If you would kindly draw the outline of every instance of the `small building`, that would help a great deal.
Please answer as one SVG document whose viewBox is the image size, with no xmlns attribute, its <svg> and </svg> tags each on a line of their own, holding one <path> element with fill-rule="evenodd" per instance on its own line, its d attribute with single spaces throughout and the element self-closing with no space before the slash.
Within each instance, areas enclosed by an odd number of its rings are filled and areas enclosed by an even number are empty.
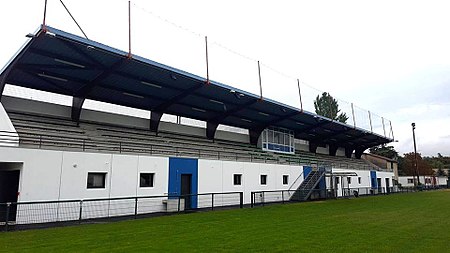
<svg viewBox="0 0 450 253">
<path fill-rule="evenodd" d="M 363 159 L 381 168 L 394 173 L 394 180 L 397 181 L 399 180 L 398 169 L 398 162 L 397 160 L 378 155 L 375 154 L 365 153 L 362 155 L 362 159 Z"/>
</svg>

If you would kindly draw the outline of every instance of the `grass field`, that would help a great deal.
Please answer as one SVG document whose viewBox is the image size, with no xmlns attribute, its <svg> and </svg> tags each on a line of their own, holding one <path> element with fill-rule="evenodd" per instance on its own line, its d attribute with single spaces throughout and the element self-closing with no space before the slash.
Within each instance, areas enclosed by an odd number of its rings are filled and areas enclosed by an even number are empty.
<svg viewBox="0 0 450 253">
<path fill-rule="evenodd" d="M 251 209 L 241 209 L 170 216 L 102 224 L 93 224 L 67 227 L 4 233 L 0 233 L 0 251 L 5 252 L 223 252 L 408 252 L 450 252 L 450 191 L 425 192 L 327 201 L 269 206 Z"/>
</svg>

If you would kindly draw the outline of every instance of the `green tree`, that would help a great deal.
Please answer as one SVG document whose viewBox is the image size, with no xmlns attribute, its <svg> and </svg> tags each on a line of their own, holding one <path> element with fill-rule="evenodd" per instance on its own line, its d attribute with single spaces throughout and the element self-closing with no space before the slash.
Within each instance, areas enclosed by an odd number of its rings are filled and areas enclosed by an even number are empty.
<svg viewBox="0 0 450 253">
<path fill-rule="evenodd" d="M 408 175 L 416 175 L 415 169 L 415 165 L 414 152 L 410 152 L 412 153 L 408 153 L 404 154 L 404 157 L 401 162 L 403 164 L 398 166 L 400 171 L 400 166 L 403 174 Z M 422 159 L 421 154 L 417 152 L 417 158 L 419 173 L 420 176 L 428 175 L 433 175 L 434 173 L 431 166 L 426 160 Z"/>
<path fill-rule="evenodd" d="M 325 92 L 323 92 L 321 96 L 318 95 L 315 100 L 314 103 L 315 110 L 316 114 L 326 117 L 330 119 L 338 121 L 343 123 L 347 123 L 348 117 L 345 113 L 341 112 L 339 108 L 338 101 L 332 97 L 329 93 Z"/>
<path fill-rule="evenodd" d="M 394 148 L 393 146 L 387 146 L 384 144 L 378 146 L 370 148 L 369 151 L 371 154 L 375 154 L 378 155 L 392 159 L 397 159 L 398 155 L 398 153 Z"/>
</svg>

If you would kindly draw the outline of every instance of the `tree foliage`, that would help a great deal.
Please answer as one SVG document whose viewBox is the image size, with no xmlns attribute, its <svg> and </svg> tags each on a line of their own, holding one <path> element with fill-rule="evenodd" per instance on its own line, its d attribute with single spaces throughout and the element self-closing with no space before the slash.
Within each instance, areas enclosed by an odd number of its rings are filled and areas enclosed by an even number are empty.
<svg viewBox="0 0 450 253">
<path fill-rule="evenodd" d="M 398 155 L 398 153 L 394 148 L 393 146 L 387 146 L 384 144 L 378 146 L 370 148 L 369 151 L 371 154 L 375 154 L 378 155 L 392 159 L 397 159 Z"/>
<path fill-rule="evenodd" d="M 438 153 L 437 156 L 428 157 L 424 157 L 424 161 L 425 160 L 430 164 L 432 168 L 436 170 L 436 175 L 439 176 L 444 176 L 446 175 L 450 177 L 450 157 L 446 156 L 444 156 L 440 153 Z M 445 172 L 446 170 L 447 172 L 447 173 Z"/>
<path fill-rule="evenodd" d="M 414 156 L 414 152 L 410 152 L 412 153 L 405 153 L 403 159 L 399 160 L 399 169 L 402 173 L 400 174 L 409 176 L 413 175 L 416 176 Z M 431 166 L 426 160 L 422 159 L 421 154 L 417 152 L 417 161 L 419 173 L 420 176 L 427 175 L 433 175 L 434 173 Z"/>
<path fill-rule="evenodd" d="M 345 113 L 341 112 L 339 108 L 338 101 L 332 97 L 329 93 L 325 92 L 323 92 L 321 96 L 318 95 L 315 100 L 314 103 L 315 110 L 316 114 L 326 117 L 330 119 L 338 121 L 343 123 L 347 123 L 348 117 Z"/>
<path fill-rule="evenodd" d="M 442 168 L 438 168 L 435 174 L 436 176 L 441 177 L 446 176 L 447 175 L 443 169 Z"/>
</svg>

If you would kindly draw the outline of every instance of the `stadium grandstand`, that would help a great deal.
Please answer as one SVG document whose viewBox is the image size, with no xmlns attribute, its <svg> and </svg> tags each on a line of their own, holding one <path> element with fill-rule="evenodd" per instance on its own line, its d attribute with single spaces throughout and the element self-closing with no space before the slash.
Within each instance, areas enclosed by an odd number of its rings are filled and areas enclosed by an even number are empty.
<svg viewBox="0 0 450 253">
<path fill-rule="evenodd" d="M 349 196 L 349 189 L 365 189 L 372 194 L 392 192 L 395 172 L 393 168 L 381 167 L 361 158 L 367 148 L 394 141 L 391 137 L 334 120 L 260 96 L 147 59 L 47 26 L 41 26 L 1 71 L 0 76 L 0 131 L 0 203 L 10 203 L 0 206 L 0 223 L 22 224 L 67 221 L 80 219 L 177 211 L 220 205 L 245 205 L 255 201 L 253 192 L 282 190 L 286 200 L 295 199 L 303 200 L 324 197 L 322 193 L 312 194 L 318 190 L 335 197 Z M 71 97 L 73 102 L 70 106 L 11 96 L 3 95 L 6 84 Z M 88 99 L 149 112 L 149 118 L 83 108 Z M 165 114 L 176 118 L 175 122 L 163 121 Z M 181 119 L 202 124 L 183 124 Z"/>
</svg>

